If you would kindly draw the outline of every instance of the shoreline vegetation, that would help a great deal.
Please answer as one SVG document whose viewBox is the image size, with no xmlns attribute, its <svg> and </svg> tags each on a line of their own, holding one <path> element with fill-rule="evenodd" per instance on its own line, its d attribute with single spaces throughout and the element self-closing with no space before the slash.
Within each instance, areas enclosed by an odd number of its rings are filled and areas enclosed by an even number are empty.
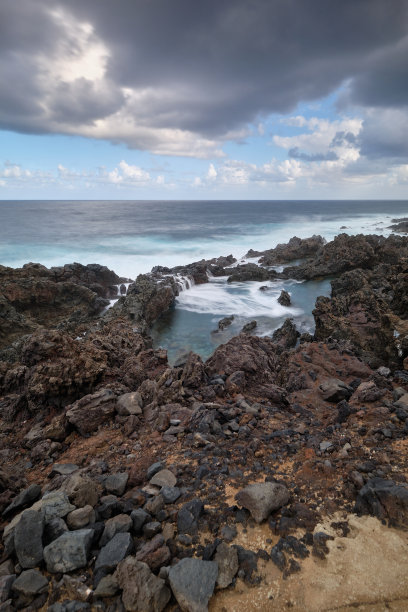
<svg viewBox="0 0 408 612">
<path fill-rule="evenodd" d="M 49 269 L 33 262 L 16 269 L 0 266 L 0 576 L 0 612 L 18 610 L 83 611 L 233 611 L 237 610 L 354 611 L 406 610 L 408 606 L 408 555 L 408 253 L 407 218 L 393 219 L 390 236 L 340 234 L 328 243 L 320 236 L 296 238 L 267 251 L 248 251 L 244 264 L 230 255 L 170 268 L 158 266 L 132 281 L 100 265 L 70 264 Z M 153 348 L 150 328 L 188 286 L 208 283 L 211 277 L 228 277 L 228 282 L 331 279 L 331 297 L 318 297 L 313 312 L 315 332 L 300 334 L 290 316 L 271 337 L 259 337 L 255 320 L 215 351 L 206 361 L 189 351 L 171 367 L 164 348 Z M 290 307 L 290 294 L 283 290 L 277 300 L 282 307 Z M 231 316 L 218 321 L 219 331 L 231 325 Z"/>
</svg>

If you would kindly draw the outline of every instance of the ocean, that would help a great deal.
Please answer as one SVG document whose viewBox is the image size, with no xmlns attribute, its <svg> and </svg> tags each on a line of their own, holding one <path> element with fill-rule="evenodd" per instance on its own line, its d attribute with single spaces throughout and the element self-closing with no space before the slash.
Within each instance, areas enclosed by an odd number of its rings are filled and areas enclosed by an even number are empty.
<svg viewBox="0 0 408 612">
<path fill-rule="evenodd" d="M 157 265 L 173 266 L 230 254 L 241 259 L 249 249 L 264 250 L 288 241 L 294 235 L 303 238 L 317 233 L 329 240 L 342 231 L 351 234 L 363 233 L 390 234 L 389 226 L 393 218 L 408 216 L 408 201 L 329 201 L 0 201 L 0 264 L 17 268 L 30 261 L 42 263 L 48 267 L 74 262 L 97 263 L 108 266 L 121 276 L 133 279 Z M 247 321 L 257 320 L 257 334 L 269 335 L 289 316 L 294 319 L 300 331 L 313 331 L 312 309 L 317 295 L 330 295 L 330 281 L 301 283 L 293 281 L 261 283 L 234 283 L 227 286 L 226 279 L 215 279 L 206 285 L 196 286 L 181 293 L 174 307 L 157 322 L 152 330 L 155 346 L 163 346 L 168 349 L 170 361 L 175 361 L 185 350 L 195 350 L 204 358 L 208 357 L 217 345 L 238 332 Z M 232 313 L 235 317 L 232 326 L 222 333 L 214 333 L 219 319 Z M 279 305 L 277 299 L 283 287 L 291 293 L 293 306 L 286 308 Z M 259 286 L 267 284 L 268 291 L 260 291 Z"/>
</svg>

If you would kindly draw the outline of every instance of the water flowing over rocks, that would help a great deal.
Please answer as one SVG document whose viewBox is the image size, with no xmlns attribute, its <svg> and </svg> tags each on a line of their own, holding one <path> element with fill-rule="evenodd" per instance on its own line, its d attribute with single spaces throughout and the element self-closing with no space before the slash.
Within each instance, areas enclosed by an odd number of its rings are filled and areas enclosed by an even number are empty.
<svg viewBox="0 0 408 612">
<path fill-rule="evenodd" d="M 0 389 L 0 610 L 162 611 L 176 609 L 196 611 L 231 609 L 309 610 L 319 612 L 335 605 L 340 609 L 376 609 L 390 602 L 408 606 L 406 548 L 408 519 L 407 450 L 408 428 L 408 262 L 408 239 L 403 236 L 341 236 L 326 245 L 321 237 L 294 240 L 263 253 L 249 252 L 262 262 L 234 267 L 231 256 L 170 269 L 161 267 L 138 277 L 112 308 L 97 316 L 89 305 L 100 299 L 118 297 L 122 280 L 104 267 L 74 265 L 48 270 L 34 263 L 17 270 L 2 268 L 1 314 L 15 309 L 10 322 L 1 318 Z M 318 298 L 315 309 L 316 333 L 301 336 L 290 318 L 270 337 L 257 336 L 257 327 L 220 345 L 206 362 L 190 350 L 176 366 L 169 366 L 165 349 L 153 349 L 149 328 L 189 283 L 207 283 L 213 274 L 241 280 L 288 278 L 303 280 L 329 275 L 332 283 L 331 298 Z M 301 262 L 279 273 L 265 267 L 297 261 Z M 375 580 L 365 587 L 373 571 Z"/>
</svg>

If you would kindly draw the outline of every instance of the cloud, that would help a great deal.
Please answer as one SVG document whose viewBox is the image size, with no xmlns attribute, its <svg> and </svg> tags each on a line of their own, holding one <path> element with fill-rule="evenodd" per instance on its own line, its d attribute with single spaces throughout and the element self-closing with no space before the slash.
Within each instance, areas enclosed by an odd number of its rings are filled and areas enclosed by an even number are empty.
<svg viewBox="0 0 408 612">
<path fill-rule="evenodd" d="M 345 0 L 341 3 L 322 0 L 252 0 L 208 0 L 205 4 L 182 0 L 146 2 L 99 0 L 3 0 L 0 7 L 0 82 L 13 84 L 0 90 L 0 128 L 28 133 L 62 133 L 109 140 L 158 154 L 209 158 L 222 156 L 222 144 L 229 139 L 240 141 L 246 137 L 248 124 L 258 125 L 270 113 L 289 113 L 299 102 L 317 100 L 348 82 L 348 103 L 373 108 L 401 108 L 407 101 L 407 4 L 405 0 L 392 0 L 392 11 L 387 0 Z M 298 145 L 303 154 L 318 155 L 319 151 L 306 152 Z"/>
<path fill-rule="evenodd" d="M 112 186 L 120 188 L 125 187 L 167 187 L 164 175 L 152 176 L 149 172 L 138 166 L 130 164 L 123 160 L 110 170 L 102 167 L 95 170 L 85 169 L 78 170 L 66 167 L 62 164 L 57 164 L 54 170 L 46 172 L 41 170 L 24 168 L 18 164 L 6 161 L 0 169 L 0 178 L 2 185 L 18 189 L 27 185 L 38 186 L 45 186 L 56 185 L 64 189 L 68 188 L 72 189 L 84 187 L 91 188 L 101 185 Z"/>
</svg>

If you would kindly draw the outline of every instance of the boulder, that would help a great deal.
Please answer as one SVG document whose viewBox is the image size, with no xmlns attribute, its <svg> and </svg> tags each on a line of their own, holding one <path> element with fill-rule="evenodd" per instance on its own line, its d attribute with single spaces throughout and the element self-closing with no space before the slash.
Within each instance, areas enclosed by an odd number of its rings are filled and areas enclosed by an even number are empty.
<svg viewBox="0 0 408 612">
<path fill-rule="evenodd" d="M 99 542 L 100 546 L 104 546 L 118 533 L 124 533 L 129 532 L 133 525 L 132 519 L 129 515 L 125 514 L 120 514 L 108 519 L 105 523 L 105 527 L 101 538 Z"/>
<path fill-rule="evenodd" d="M 162 487 L 173 487 L 177 484 L 177 479 L 174 474 L 170 470 L 166 469 L 162 469 L 153 476 L 150 481 L 151 485 Z"/>
<path fill-rule="evenodd" d="M 93 394 L 87 395 L 78 400 L 74 403 L 67 407 L 66 413 L 66 417 L 69 423 L 74 425 L 81 435 L 85 435 L 96 431 L 100 425 L 112 421 L 115 413 L 116 403 L 116 396 L 110 389 L 102 389 Z"/>
<path fill-rule="evenodd" d="M 123 533 L 117 533 L 101 550 L 95 562 L 95 571 L 99 569 L 112 570 L 131 553 L 134 547 L 132 538 L 130 534 L 122 532 Z"/>
<path fill-rule="evenodd" d="M 25 510 L 22 515 L 21 518 L 14 531 L 14 544 L 17 557 L 22 568 L 26 569 L 33 568 L 39 565 L 43 558 L 43 547 L 42 543 L 43 527 L 43 517 L 41 513 L 31 510 Z"/>
<path fill-rule="evenodd" d="M 353 388 L 349 386 L 342 381 L 334 378 L 330 378 L 325 381 L 319 386 L 322 396 L 325 401 L 332 402 L 339 402 L 342 400 L 348 400 L 353 393 Z"/>
<path fill-rule="evenodd" d="M 137 392 L 132 392 L 130 393 L 125 393 L 118 397 L 117 401 L 116 410 L 120 416 L 138 415 L 142 414 L 143 402 L 141 395 Z"/>
<path fill-rule="evenodd" d="M 48 581 L 46 577 L 37 570 L 33 569 L 28 569 L 30 570 L 23 571 L 14 582 L 12 586 L 12 590 L 19 595 L 23 595 L 25 597 L 32 598 L 36 595 L 45 592 L 48 586 Z"/>
<path fill-rule="evenodd" d="M 85 506 L 74 510 L 68 514 L 66 518 L 68 527 L 72 530 L 80 529 L 90 524 L 95 522 L 95 512 L 92 506 L 87 505 Z"/>
<path fill-rule="evenodd" d="M 83 507 L 89 505 L 93 507 L 98 503 L 102 489 L 101 485 L 87 476 L 84 476 L 79 473 L 74 473 L 63 483 L 63 489 L 68 496 L 70 501 L 78 507 Z"/>
<path fill-rule="evenodd" d="M 72 532 L 66 532 L 50 544 L 44 548 L 44 559 L 46 563 L 48 571 L 52 573 L 66 573 L 86 566 L 94 532 L 94 529 L 83 529 Z"/>
<path fill-rule="evenodd" d="M 166 586 L 165 582 L 160 578 L 156 577 L 145 563 L 138 561 L 133 557 L 128 557 L 118 565 L 114 576 L 117 580 L 120 587 L 123 591 L 122 596 L 122 601 L 126 611 L 129 612 L 160 612 L 165 608 L 171 596 L 170 590 Z"/>
<path fill-rule="evenodd" d="M 195 558 L 184 558 L 175 565 L 170 568 L 168 577 L 171 588 L 176 599 L 182 610 L 186 612 L 207 612 L 208 608 L 208 603 L 213 593 L 218 575 L 218 566 L 216 562 L 210 561 L 205 561 Z"/>
<path fill-rule="evenodd" d="M 104 480 L 104 484 L 105 488 L 108 493 L 116 495 L 121 496 L 125 491 L 129 476 L 127 472 L 121 472 L 119 473 L 115 473 L 108 475 L 106 479 Z"/>
<path fill-rule="evenodd" d="M 240 505 L 249 510 L 256 523 L 260 523 L 267 518 L 272 511 L 276 510 L 286 504 L 289 500 L 290 495 L 288 490 L 283 484 L 272 482 L 252 483 L 236 494 L 235 498 Z"/>
<path fill-rule="evenodd" d="M 36 484 L 32 484 L 26 489 L 20 492 L 17 496 L 12 502 L 3 512 L 3 516 L 7 516 L 22 509 L 23 508 L 32 504 L 38 499 L 41 494 L 41 487 Z"/>
<path fill-rule="evenodd" d="M 228 587 L 232 582 L 239 569 L 238 556 L 237 550 L 223 542 L 218 545 L 214 560 L 218 565 L 218 569 L 217 586 L 222 589 Z"/>
</svg>

